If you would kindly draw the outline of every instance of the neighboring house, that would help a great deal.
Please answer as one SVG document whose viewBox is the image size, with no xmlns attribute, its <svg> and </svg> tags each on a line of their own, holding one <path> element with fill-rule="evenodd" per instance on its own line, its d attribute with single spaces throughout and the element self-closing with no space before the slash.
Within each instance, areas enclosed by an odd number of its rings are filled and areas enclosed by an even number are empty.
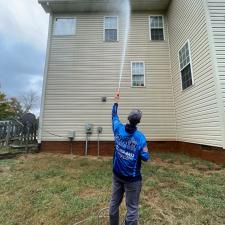
<svg viewBox="0 0 225 225">
<path fill-rule="evenodd" d="M 121 99 L 119 110 L 121 120 L 125 123 L 127 115 L 132 108 L 140 108 L 143 112 L 143 118 L 140 128 L 146 135 L 152 149 L 189 151 L 195 155 L 199 155 L 206 149 L 206 155 L 218 148 L 224 151 L 218 151 L 218 154 L 225 154 L 225 0 L 165 0 L 161 1 L 149 0 L 131 0 L 131 14 L 129 38 L 121 86 Z M 72 130 L 76 131 L 74 150 L 81 153 L 84 149 L 85 133 L 85 124 L 94 124 L 93 134 L 89 137 L 91 141 L 90 153 L 95 154 L 95 141 L 97 141 L 97 127 L 103 127 L 101 138 L 105 150 L 102 154 L 112 153 L 113 136 L 111 129 L 111 110 L 114 92 L 118 85 L 126 22 L 124 12 L 121 5 L 122 0 L 81 0 L 38 0 L 46 12 L 50 13 L 49 34 L 43 90 L 42 107 L 40 121 L 40 139 L 43 151 L 67 152 L 69 144 L 67 137 L 68 132 Z M 102 97 L 107 97 L 106 102 L 102 101 Z M 210 154 L 204 158 L 211 158 Z"/>
</svg>

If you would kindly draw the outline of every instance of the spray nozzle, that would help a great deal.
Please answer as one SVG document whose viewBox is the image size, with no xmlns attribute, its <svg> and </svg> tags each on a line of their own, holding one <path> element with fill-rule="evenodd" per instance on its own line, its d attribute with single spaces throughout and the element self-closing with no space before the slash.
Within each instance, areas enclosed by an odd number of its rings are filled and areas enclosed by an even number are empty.
<svg viewBox="0 0 225 225">
<path fill-rule="evenodd" d="M 116 91 L 116 96 L 119 97 L 120 96 L 120 92 L 119 87 Z"/>
<path fill-rule="evenodd" d="M 120 96 L 120 92 L 118 88 L 115 93 L 115 99 L 118 103 Z"/>
</svg>

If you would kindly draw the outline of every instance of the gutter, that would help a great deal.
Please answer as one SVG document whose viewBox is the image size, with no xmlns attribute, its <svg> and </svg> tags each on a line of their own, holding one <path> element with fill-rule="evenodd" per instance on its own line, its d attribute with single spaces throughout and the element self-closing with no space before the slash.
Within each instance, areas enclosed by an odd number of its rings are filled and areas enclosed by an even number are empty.
<svg viewBox="0 0 225 225">
<path fill-rule="evenodd" d="M 45 11 L 47 13 L 51 13 L 51 9 L 49 1 L 46 2 L 46 0 L 38 0 L 38 3 L 41 4 L 41 5 Z"/>
</svg>

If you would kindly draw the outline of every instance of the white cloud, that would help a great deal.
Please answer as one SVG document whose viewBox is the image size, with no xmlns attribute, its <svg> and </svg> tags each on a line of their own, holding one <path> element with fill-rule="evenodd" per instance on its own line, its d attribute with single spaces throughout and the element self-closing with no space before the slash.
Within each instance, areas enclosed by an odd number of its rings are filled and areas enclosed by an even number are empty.
<svg viewBox="0 0 225 225">
<path fill-rule="evenodd" d="M 30 78 L 29 83 L 29 84 L 26 89 L 27 91 L 32 90 L 40 97 L 41 95 L 42 84 L 43 80 L 42 76 L 38 75 L 34 75 Z"/>
<path fill-rule="evenodd" d="M 48 19 L 48 15 L 44 11 L 40 5 L 39 5 L 37 0 L 0 0 L 0 33 L 7 39 L 12 39 L 16 42 L 28 42 L 38 48 L 45 49 L 47 41 Z"/>
<path fill-rule="evenodd" d="M 39 74 L 33 75 L 29 77 L 25 74 L 20 76 L 24 77 L 23 78 L 27 80 L 26 85 L 23 89 L 24 90 L 20 91 L 19 95 L 17 97 L 21 102 L 22 96 L 27 96 L 31 91 L 34 92 L 37 97 L 37 101 L 35 106 L 32 110 L 32 114 L 33 113 L 37 116 L 39 116 L 40 110 L 41 98 L 42 86 L 43 78 Z"/>
<path fill-rule="evenodd" d="M 31 76 L 29 76 L 26 74 L 21 74 L 20 77 L 20 79 L 24 80 L 24 84 L 25 83 L 20 89 L 17 94 L 19 96 L 21 96 L 25 94 L 25 93 L 29 93 L 31 91 L 35 92 L 36 95 L 40 97 L 41 97 L 42 90 L 43 76 L 39 74 L 35 74 Z"/>
<path fill-rule="evenodd" d="M 37 107 L 33 109 L 33 113 L 37 116 L 39 116 L 40 112 L 41 96 L 42 85 L 43 79 L 43 78 L 39 76 L 41 75 L 34 75 L 36 76 L 32 76 L 32 77 L 29 81 L 30 84 L 28 86 L 26 90 L 28 93 L 31 90 L 35 92 L 38 97 Z"/>
<path fill-rule="evenodd" d="M 38 3 L 38 0 L 0 0 L 0 44 L 1 48 L 0 57 L 0 82 L 2 85 L 0 89 L 4 91 L 9 97 L 14 96 L 18 97 L 23 93 L 31 90 L 35 91 L 38 96 L 41 96 L 42 84 L 42 73 L 44 64 L 44 60 L 47 42 L 48 22 L 48 16 Z M 38 114 L 38 107 L 34 113 Z"/>
</svg>

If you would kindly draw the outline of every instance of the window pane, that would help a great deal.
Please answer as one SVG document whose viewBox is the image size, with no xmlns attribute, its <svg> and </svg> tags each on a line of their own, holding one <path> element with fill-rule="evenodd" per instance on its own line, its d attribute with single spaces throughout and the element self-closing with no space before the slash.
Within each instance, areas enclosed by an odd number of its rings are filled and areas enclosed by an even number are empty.
<svg viewBox="0 0 225 225">
<path fill-rule="evenodd" d="M 187 42 L 184 47 L 185 50 L 188 50 L 189 46 L 188 47 L 188 42 Z"/>
<path fill-rule="evenodd" d="M 136 72 L 136 64 L 134 62 L 132 65 L 132 74 L 135 74 Z"/>
<path fill-rule="evenodd" d="M 183 90 L 184 90 L 190 86 L 192 85 L 192 80 L 191 65 L 189 64 L 181 71 L 182 81 L 182 86 Z"/>
<path fill-rule="evenodd" d="M 137 63 L 137 72 L 134 74 L 140 74 L 140 63 Z"/>
<path fill-rule="evenodd" d="M 135 63 L 135 73 L 133 74 L 139 74 L 139 63 Z"/>
<path fill-rule="evenodd" d="M 134 87 L 143 86 L 144 86 L 144 63 L 140 62 L 133 62 L 132 65 L 132 82 L 133 80 L 132 84 Z"/>
<path fill-rule="evenodd" d="M 105 29 L 117 29 L 117 17 L 105 17 Z"/>
<path fill-rule="evenodd" d="M 141 75 L 139 74 L 143 75 L 144 73 L 144 63 L 140 62 L 136 63 L 135 61 L 133 64 L 132 62 L 132 74 L 135 75 Z"/>
<path fill-rule="evenodd" d="M 150 24 L 151 28 L 163 28 L 163 17 L 161 16 L 151 16 L 150 19 Z"/>
<path fill-rule="evenodd" d="M 133 81 L 133 86 L 136 87 L 144 87 L 144 81 Z"/>
<path fill-rule="evenodd" d="M 117 41 L 117 30 L 112 30 L 114 29 L 107 30 L 106 28 L 105 33 L 105 41 L 108 42 L 113 42 Z"/>
<path fill-rule="evenodd" d="M 76 22 L 75 18 L 56 18 L 55 21 L 54 31 L 54 35 L 74 35 L 75 33 L 76 26 Z"/>
<path fill-rule="evenodd" d="M 144 64 L 142 63 L 140 63 L 140 74 L 144 74 Z"/>
<path fill-rule="evenodd" d="M 151 29 L 151 40 L 164 40 L 164 38 L 163 29 Z"/>
<path fill-rule="evenodd" d="M 183 69 L 186 65 L 190 63 L 190 57 L 189 48 L 188 41 L 184 46 L 179 52 L 180 66 L 181 69 Z"/>
<path fill-rule="evenodd" d="M 151 28 L 153 28 L 157 27 L 157 25 L 158 17 L 156 16 L 151 16 L 150 18 L 151 24 Z"/>
<path fill-rule="evenodd" d="M 134 63 L 134 73 L 132 74 L 138 74 L 138 63 Z"/>
<path fill-rule="evenodd" d="M 159 23 L 159 28 L 163 28 L 163 17 L 161 16 L 158 17 Z"/>
<path fill-rule="evenodd" d="M 133 80 L 136 81 L 144 81 L 144 75 L 133 75 Z"/>
</svg>

